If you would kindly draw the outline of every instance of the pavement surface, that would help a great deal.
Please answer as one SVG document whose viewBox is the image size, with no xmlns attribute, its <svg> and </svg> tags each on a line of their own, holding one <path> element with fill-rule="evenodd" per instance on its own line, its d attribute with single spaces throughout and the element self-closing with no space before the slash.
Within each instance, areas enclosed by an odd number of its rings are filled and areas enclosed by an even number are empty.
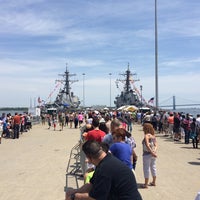
<svg viewBox="0 0 200 200">
<path fill-rule="evenodd" d="M 22 134 L 19 139 L 6 139 L 2 138 L 2 142 L 0 145 L 0 200 L 64 200 L 65 193 L 64 189 L 66 185 L 66 170 L 71 150 L 78 142 L 80 137 L 80 130 L 66 127 L 65 126 L 63 131 L 48 129 L 48 124 L 44 125 L 34 125 L 30 131 Z M 157 134 L 158 146 L 157 171 L 157 186 L 149 186 L 148 189 L 139 188 L 144 182 L 142 166 L 142 144 L 141 144 L 143 137 L 142 126 L 135 124 L 132 132 L 137 144 L 136 151 L 138 155 L 138 160 L 136 168 L 136 177 L 140 192 L 144 200 L 194 200 L 200 188 L 200 149 L 193 149 L 191 144 L 184 144 L 184 141 L 178 142 L 174 142 L 172 139 L 165 137 L 161 134 Z M 76 187 L 75 183 L 69 179 L 67 184 L 72 187 Z M 82 185 L 82 180 L 78 182 Z"/>
</svg>

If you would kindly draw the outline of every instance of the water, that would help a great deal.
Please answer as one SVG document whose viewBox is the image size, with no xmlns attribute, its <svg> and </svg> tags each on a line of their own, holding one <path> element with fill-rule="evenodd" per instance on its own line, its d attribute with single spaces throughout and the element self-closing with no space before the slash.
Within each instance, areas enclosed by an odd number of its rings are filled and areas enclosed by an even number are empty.
<svg viewBox="0 0 200 200">
<path fill-rule="evenodd" d="M 199 115 L 200 113 L 200 108 L 179 108 L 175 110 L 171 110 L 174 112 L 182 112 L 186 114 L 189 113 L 190 114 L 194 117 L 196 117 L 198 113 Z"/>
<path fill-rule="evenodd" d="M 18 110 L 12 109 L 8 109 L 4 110 L 0 110 L 0 117 L 1 117 L 3 112 L 4 113 L 7 115 L 9 113 L 12 115 L 10 116 L 14 116 L 16 112 L 19 114 L 23 114 L 25 111 L 27 114 L 28 110 L 27 108 L 27 110 L 25 109 L 22 110 L 18 109 L 20 110 L 16 109 Z M 40 123 L 40 117 L 38 116 L 33 116 L 31 119 L 32 125 L 34 125 Z"/>
<path fill-rule="evenodd" d="M 13 117 L 17 111 L 18 114 L 23 114 L 24 112 L 28 112 L 28 108 L 27 110 L 19 110 L 11 109 L 8 109 L 4 110 L 0 110 L 0 116 L 2 116 L 2 113 L 8 114 L 9 112 Z"/>
<path fill-rule="evenodd" d="M 171 111 L 176 112 L 182 112 L 186 114 L 187 113 L 191 114 L 194 118 L 195 116 L 196 118 L 197 114 L 200 114 L 200 108 L 179 108 L 175 110 L 171 110 Z M 5 114 L 11 113 L 12 116 L 16 115 L 15 114 L 15 112 L 18 112 L 18 114 L 23 114 L 24 112 L 28 112 L 28 108 L 27 110 L 21 110 L 9 109 L 11 110 L 7 109 L 9 110 L 0 110 L 0 115 L 1 117 L 2 113 L 7 113 Z"/>
</svg>

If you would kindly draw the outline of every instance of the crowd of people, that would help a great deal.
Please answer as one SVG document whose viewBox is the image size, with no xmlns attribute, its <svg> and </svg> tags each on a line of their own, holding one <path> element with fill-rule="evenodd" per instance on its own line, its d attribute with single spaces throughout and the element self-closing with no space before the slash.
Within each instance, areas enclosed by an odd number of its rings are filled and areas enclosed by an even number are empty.
<svg viewBox="0 0 200 200">
<path fill-rule="evenodd" d="M 186 145 L 191 142 L 194 148 L 198 148 L 200 124 L 200 114 L 195 118 L 187 114 L 162 111 L 158 112 L 149 112 L 144 113 L 134 112 L 122 112 L 118 111 L 108 112 L 100 112 L 96 111 L 86 112 L 78 111 L 80 112 L 61 112 L 49 114 L 41 114 L 41 121 L 42 125 L 48 124 L 49 129 L 62 131 L 65 126 L 69 128 L 80 128 L 81 132 L 81 140 L 83 144 L 82 148 L 87 158 L 86 162 L 88 163 L 85 178 L 85 184 L 79 189 L 68 190 L 66 194 L 66 199 L 116 199 L 117 196 L 124 199 L 134 199 L 138 200 L 142 199 L 139 193 L 137 183 L 135 177 L 135 172 L 137 165 L 137 155 L 136 142 L 133 136 L 133 127 L 135 123 L 141 124 L 143 128 L 144 136 L 143 140 L 139 142 L 143 150 L 143 165 L 144 183 L 141 188 L 147 188 L 150 186 L 156 186 L 156 180 L 157 174 L 156 170 L 157 150 L 158 146 L 156 138 L 157 133 L 170 138 L 176 142 L 183 140 Z M 31 128 L 30 115 L 17 113 L 13 116 L 3 113 L 0 119 L 0 123 L 2 126 L 2 137 L 9 138 L 18 139 L 20 135 Z M 150 172 L 152 177 L 152 181 L 150 181 Z"/>
<path fill-rule="evenodd" d="M 89 113 L 86 118 L 86 125 L 81 128 L 83 144 L 88 144 L 93 142 L 98 143 L 101 147 L 101 149 L 106 149 L 102 147 L 107 145 L 107 151 L 103 151 L 108 155 L 116 158 L 135 174 L 134 170 L 136 169 L 137 158 L 136 149 L 136 143 L 132 135 L 132 131 L 134 123 L 139 123 L 143 127 L 144 137 L 142 141 L 143 157 L 143 164 L 144 184 L 140 187 L 147 188 L 150 186 L 156 186 L 157 169 L 156 171 L 157 150 L 158 146 L 156 136 L 158 134 L 163 134 L 164 137 L 172 138 L 175 142 L 183 140 L 185 144 L 192 143 L 194 148 L 198 148 L 199 134 L 200 114 L 195 118 L 188 114 L 168 112 L 166 111 L 158 111 L 160 112 L 132 113 L 126 112 L 98 113 Z M 95 193 L 97 189 L 93 184 L 96 184 L 95 180 L 98 180 L 98 176 L 101 176 L 103 172 L 99 173 L 99 162 L 93 161 L 93 155 L 89 155 L 88 148 L 86 153 L 84 149 L 88 162 L 89 162 L 88 169 L 85 176 L 85 184 L 81 189 L 68 191 L 66 195 L 66 199 L 71 199 L 71 196 L 76 198 L 74 199 L 80 199 L 84 197 L 88 199 L 102 198 Z M 120 189 L 115 187 L 117 186 L 110 183 L 103 193 L 107 196 L 106 200 L 111 195 L 115 195 L 114 191 Z M 109 176 L 111 183 L 112 181 L 112 175 Z M 136 194 L 134 199 L 140 198 Z M 152 177 L 152 181 L 150 181 L 150 173 Z M 131 194 L 134 194 L 133 190 Z M 128 196 L 126 199 L 130 199 Z"/>
<path fill-rule="evenodd" d="M 62 131 L 64 126 L 66 126 L 70 128 L 79 128 L 83 122 L 84 120 L 84 116 L 83 112 L 65 112 L 59 111 L 57 114 L 56 112 L 50 113 L 42 113 L 41 115 L 41 119 L 42 125 L 45 125 L 46 121 L 48 124 L 48 129 L 51 129 L 52 126 L 55 132 L 57 130 Z"/>
<path fill-rule="evenodd" d="M 88 164 L 88 168 L 85 175 L 85 185 L 78 189 L 68 190 L 66 194 L 66 199 L 122 199 L 132 200 L 142 199 L 141 195 L 139 194 L 138 187 L 135 177 L 135 172 L 137 159 L 137 155 L 135 150 L 136 146 L 136 143 L 131 133 L 132 131 L 133 121 L 135 121 L 134 114 L 118 112 L 114 113 L 106 113 L 90 112 L 86 118 L 86 124 L 81 129 L 81 139 L 83 142 L 83 150 L 86 155 Z M 156 171 L 155 162 L 157 146 L 153 127 L 150 123 L 146 125 L 152 127 L 152 129 L 144 129 L 145 136 L 143 146 L 147 148 L 144 149 L 144 175 L 145 179 L 143 188 L 148 188 L 149 172 L 153 167 L 153 180 L 149 183 L 152 187 L 156 185 Z M 152 142 L 149 146 L 149 140 L 154 137 L 154 143 Z M 150 161 L 154 159 L 154 165 L 152 165 Z M 112 160 L 112 166 L 109 160 Z M 129 123 L 129 118 L 131 122 Z"/>
<path fill-rule="evenodd" d="M 167 136 L 171 138 L 177 142 L 184 138 L 185 144 L 189 144 L 191 139 L 194 148 L 198 148 L 199 139 L 200 121 L 200 114 L 195 117 L 188 114 L 179 113 L 175 112 L 161 111 L 153 112 L 149 111 L 145 112 L 140 112 L 138 111 L 130 113 L 131 112 L 126 112 L 116 111 L 100 113 L 98 111 L 85 113 L 85 112 L 80 111 L 78 112 L 71 112 L 63 113 L 61 112 L 55 115 L 47 115 L 42 117 L 42 121 L 48 121 L 49 129 L 53 127 L 55 131 L 58 126 L 60 131 L 63 130 L 63 126 L 68 126 L 71 128 L 80 128 L 83 122 L 87 120 L 91 125 L 91 121 L 94 116 L 102 116 L 104 121 L 108 121 L 108 117 L 111 119 L 116 118 L 120 120 L 122 127 L 131 133 L 132 131 L 133 122 L 142 124 L 147 123 L 151 123 L 156 133 L 160 133 L 167 137 Z M 104 130 L 105 133 L 108 130 Z M 110 138 L 107 135 L 106 138 Z"/>
<path fill-rule="evenodd" d="M 6 139 L 19 139 L 21 133 L 22 135 L 25 131 L 26 132 L 32 128 L 31 117 L 31 115 L 26 113 L 20 114 L 17 113 L 17 112 L 13 115 L 12 116 L 9 112 L 8 114 L 4 113 L 0 116 L 0 143 L 2 137 Z"/>
<path fill-rule="evenodd" d="M 175 142 L 180 142 L 182 138 L 183 139 L 185 144 L 189 144 L 191 140 L 192 142 L 193 148 L 198 148 L 199 139 L 200 135 L 200 115 L 199 113 L 196 117 L 191 115 L 188 112 L 187 114 L 174 112 L 169 112 L 164 111 L 156 113 L 151 113 L 149 112 L 145 113 L 142 119 L 142 123 L 147 122 L 147 123 L 151 123 L 153 125 L 154 129 L 157 133 L 162 133 L 165 135 L 164 136 L 172 138 Z"/>
</svg>

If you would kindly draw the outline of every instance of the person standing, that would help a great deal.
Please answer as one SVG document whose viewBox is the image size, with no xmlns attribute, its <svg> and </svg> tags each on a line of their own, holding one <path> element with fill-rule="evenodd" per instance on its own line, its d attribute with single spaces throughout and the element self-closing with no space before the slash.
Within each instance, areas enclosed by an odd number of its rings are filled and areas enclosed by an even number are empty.
<svg viewBox="0 0 200 200">
<path fill-rule="evenodd" d="M 197 114 L 196 121 L 198 129 L 199 127 L 200 129 L 200 114 Z"/>
<path fill-rule="evenodd" d="M 125 164 L 132 170 L 133 169 L 132 160 L 132 150 L 130 145 L 126 143 L 125 142 L 126 134 L 126 130 L 123 128 L 119 128 L 114 131 L 116 132 L 113 132 L 113 138 L 114 142 L 110 147 L 110 151 L 114 156 L 120 160 Z"/>
<path fill-rule="evenodd" d="M 181 133 L 180 135 L 181 131 L 181 124 L 180 117 L 178 113 L 175 113 L 174 120 L 174 141 L 179 141 L 181 138 Z"/>
<path fill-rule="evenodd" d="M 67 113 L 65 113 L 65 126 L 69 127 L 68 126 L 69 120 L 69 114 Z"/>
<path fill-rule="evenodd" d="M 78 118 L 79 128 L 80 128 L 83 122 L 84 117 L 82 113 L 80 112 L 79 111 Z"/>
<path fill-rule="evenodd" d="M 132 128 L 133 130 L 132 125 L 132 121 L 131 114 L 130 113 L 126 113 L 125 116 L 125 118 L 128 124 L 127 123 L 128 127 L 127 125 L 127 132 L 128 130 L 131 134 L 132 132 Z"/>
<path fill-rule="evenodd" d="M 111 119 L 110 115 L 106 115 L 105 118 L 106 125 L 108 128 L 108 132 L 111 132 Z"/>
<path fill-rule="evenodd" d="M 193 120 L 190 126 L 191 128 L 190 138 L 192 139 L 193 148 L 198 148 L 198 130 L 196 120 L 196 118 L 193 118 Z"/>
<path fill-rule="evenodd" d="M 44 113 L 42 113 L 41 116 L 42 125 L 46 125 L 45 124 L 46 117 Z"/>
<path fill-rule="evenodd" d="M 83 199 L 88 200 L 96 200 L 94 199 L 103 200 L 115 200 L 119 199 L 128 200 L 143 200 L 138 190 L 136 180 L 134 175 L 130 168 L 128 167 L 118 159 L 113 156 L 112 154 L 104 152 L 101 146 L 101 144 L 96 141 L 92 140 L 88 140 L 83 144 L 82 149 L 89 161 L 96 166 L 93 177 L 91 178 L 90 182 L 77 189 L 70 189 L 66 192 L 66 196 L 65 200 L 79 200 Z"/>
<path fill-rule="evenodd" d="M 69 125 L 71 129 L 74 121 L 74 115 L 75 114 L 71 113 L 69 115 Z"/>
<path fill-rule="evenodd" d="M 78 122 L 78 117 L 77 113 L 74 113 L 74 128 L 76 129 L 78 126 L 79 120 Z"/>
<path fill-rule="evenodd" d="M 48 114 L 47 118 L 48 126 L 49 126 L 48 129 L 52 128 L 51 127 L 51 118 L 52 116 Z"/>
<path fill-rule="evenodd" d="M 9 132 L 10 125 L 8 121 L 8 119 L 6 119 L 6 120 L 3 124 L 3 134 L 6 134 L 5 138 L 6 136 L 6 138 L 10 138 L 10 130 Z"/>
<path fill-rule="evenodd" d="M 170 112 L 168 119 L 169 131 L 170 137 L 173 138 L 174 134 L 174 116 L 173 112 Z"/>
<path fill-rule="evenodd" d="M 116 118 L 112 120 L 110 124 L 110 132 L 104 136 L 106 137 L 103 138 L 103 142 L 107 143 L 110 147 L 113 143 L 113 138 L 112 136 L 113 132 L 119 128 L 122 128 L 122 122 L 118 119 Z"/>
<path fill-rule="evenodd" d="M 96 117 L 94 117 L 92 121 L 92 124 L 93 130 L 89 131 L 87 135 L 86 136 L 86 140 L 94 140 L 98 142 L 102 142 L 103 139 L 106 134 L 101 130 L 99 128 L 100 122 L 99 124 L 99 119 Z"/>
<path fill-rule="evenodd" d="M 59 112 L 58 117 L 60 129 L 60 131 L 63 131 L 64 123 L 64 119 L 65 117 L 63 112 Z"/>
<path fill-rule="evenodd" d="M 126 137 L 125 142 L 130 145 L 130 146 L 132 150 L 132 164 L 134 171 L 135 171 L 137 160 L 138 157 L 135 150 L 136 146 L 136 142 L 134 138 L 131 134 L 130 132 L 126 131 Z"/>
<path fill-rule="evenodd" d="M 151 122 L 153 127 L 155 131 L 157 131 L 158 123 L 158 118 L 156 112 L 155 112 L 151 118 Z"/>
<path fill-rule="evenodd" d="M 12 122 L 14 131 L 14 135 L 13 139 L 16 139 L 17 138 L 18 140 L 19 136 L 19 131 L 20 127 L 21 119 L 17 112 L 16 111 L 14 118 L 13 116 L 13 121 Z"/>
<path fill-rule="evenodd" d="M 57 117 L 58 116 L 54 115 L 52 121 L 54 129 L 55 132 L 56 129 L 57 121 Z"/>
<path fill-rule="evenodd" d="M 150 171 L 151 169 L 151 175 L 152 173 L 153 181 L 149 184 L 152 186 L 156 186 L 156 167 L 157 149 L 157 143 L 155 135 L 155 132 L 153 127 L 152 124 L 148 123 L 143 124 L 144 138 L 142 142 L 143 148 L 143 170 L 145 181 L 143 188 L 148 188 L 149 181 L 149 177 Z"/>
<path fill-rule="evenodd" d="M 185 144 L 189 144 L 189 140 L 190 132 L 191 128 L 190 130 L 190 119 L 189 114 L 186 114 L 186 118 L 183 114 L 182 119 L 182 126 L 184 130 L 185 136 Z"/>
<path fill-rule="evenodd" d="M 168 136 L 168 130 L 169 132 L 168 127 L 169 129 L 168 118 L 169 116 L 167 112 L 165 110 L 162 117 L 162 120 L 163 130 L 164 136 Z"/>
</svg>

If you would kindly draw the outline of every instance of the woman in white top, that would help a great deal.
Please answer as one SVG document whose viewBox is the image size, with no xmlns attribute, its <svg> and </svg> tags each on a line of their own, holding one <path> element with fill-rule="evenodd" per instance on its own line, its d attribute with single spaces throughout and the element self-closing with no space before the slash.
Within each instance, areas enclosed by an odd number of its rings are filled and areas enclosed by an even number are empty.
<svg viewBox="0 0 200 200">
<path fill-rule="evenodd" d="M 149 176 L 151 170 L 152 178 L 153 176 L 153 181 L 149 184 L 152 186 L 156 186 L 156 168 L 157 148 L 157 144 L 154 130 L 153 126 L 149 123 L 144 123 L 143 128 L 144 134 L 144 138 L 142 142 L 143 148 L 143 169 L 145 181 L 143 188 L 148 188 Z"/>
</svg>

